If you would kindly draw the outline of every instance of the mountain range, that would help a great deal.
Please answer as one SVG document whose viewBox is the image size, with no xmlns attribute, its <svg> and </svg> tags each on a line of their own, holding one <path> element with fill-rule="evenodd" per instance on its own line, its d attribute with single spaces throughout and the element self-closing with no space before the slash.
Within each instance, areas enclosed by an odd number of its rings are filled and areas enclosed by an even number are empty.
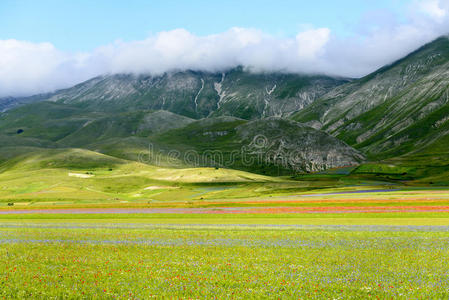
<svg viewBox="0 0 449 300">
<path fill-rule="evenodd" d="M 341 78 L 323 75 L 270 73 L 252 73 L 241 67 L 216 73 L 193 71 L 175 71 L 159 75 L 112 74 L 97 77 L 70 88 L 46 94 L 22 98 L 0 98 L 0 141 L 0 159 L 4 165 L 19 155 L 25 155 L 47 149 L 67 149 L 80 148 L 131 161 L 143 161 L 148 164 L 178 167 L 206 166 L 223 167 L 273 175 L 319 172 L 334 168 L 355 167 L 358 171 L 365 170 L 392 172 L 398 170 L 411 176 L 432 176 L 446 172 L 449 136 L 449 37 L 441 37 L 397 61 L 359 79 Z M 198 156 L 192 161 L 185 158 L 192 153 Z M 390 171 L 384 171 L 386 166 L 391 166 Z"/>
</svg>

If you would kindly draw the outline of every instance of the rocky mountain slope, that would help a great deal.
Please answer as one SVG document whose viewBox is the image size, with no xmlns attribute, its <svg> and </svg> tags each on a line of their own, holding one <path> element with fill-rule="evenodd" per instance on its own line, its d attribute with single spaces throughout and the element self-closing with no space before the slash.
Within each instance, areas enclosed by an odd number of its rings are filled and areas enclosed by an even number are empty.
<svg viewBox="0 0 449 300">
<path fill-rule="evenodd" d="M 336 88 L 308 107 L 292 116 L 293 119 L 325 131 L 352 145 L 373 157 L 383 158 L 395 156 L 416 151 L 434 142 L 449 133 L 449 38 L 442 37 L 426 45 L 402 59 L 367 76 Z"/>
<path fill-rule="evenodd" d="M 266 74 L 255 74 L 247 72 L 240 68 L 221 73 L 212 73 L 188 71 L 167 73 L 159 76 L 111 75 L 98 77 L 68 89 L 58 91 L 47 100 L 79 105 L 98 111 L 165 110 L 196 119 L 210 116 L 227 115 L 248 119 L 272 116 L 285 116 L 295 111 L 302 109 L 324 94 L 347 80 L 323 76 L 272 73 Z"/>
</svg>

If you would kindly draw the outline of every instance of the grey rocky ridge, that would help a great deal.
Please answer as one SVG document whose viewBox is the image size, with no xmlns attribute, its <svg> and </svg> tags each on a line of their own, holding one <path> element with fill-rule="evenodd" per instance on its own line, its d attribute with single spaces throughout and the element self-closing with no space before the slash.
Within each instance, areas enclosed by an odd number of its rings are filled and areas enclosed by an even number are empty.
<svg viewBox="0 0 449 300">
<path fill-rule="evenodd" d="M 390 157 L 418 151 L 436 143 L 448 134 L 449 92 L 449 38 L 442 37 L 426 45 L 402 59 L 367 76 L 336 88 L 325 95 L 304 110 L 298 112 L 291 118 L 327 132 L 370 155 L 374 157 Z"/>
<path fill-rule="evenodd" d="M 305 107 L 335 87 L 349 80 L 319 75 L 307 75 L 272 73 L 259 74 L 246 71 L 242 68 L 237 68 L 228 71 L 215 73 L 188 71 L 172 72 L 154 76 L 126 74 L 100 76 L 71 88 L 59 91 L 47 99 L 51 101 L 57 101 L 69 104 L 82 104 L 96 110 L 165 110 L 196 119 L 224 115 L 229 115 L 247 119 L 252 119 L 271 116 L 286 116 Z"/>
</svg>

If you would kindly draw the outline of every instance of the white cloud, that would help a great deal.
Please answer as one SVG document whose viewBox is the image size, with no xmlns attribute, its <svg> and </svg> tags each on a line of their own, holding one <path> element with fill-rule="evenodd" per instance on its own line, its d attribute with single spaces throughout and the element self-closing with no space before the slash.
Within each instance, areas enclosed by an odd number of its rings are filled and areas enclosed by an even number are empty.
<svg viewBox="0 0 449 300">
<path fill-rule="evenodd" d="M 416 7 L 422 12 L 428 15 L 433 18 L 436 18 L 438 21 L 444 19 L 448 12 L 445 9 L 443 5 L 446 1 L 436 0 L 426 0 L 424 1 L 419 1 L 415 2 Z"/>
<path fill-rule="evenodd" d="M 301 56 L 307 59 L 316 59 L 317 55 L 322 54 L 323 47 L 328 43 L 330 36 L 330 30 L 327 28 L 319 28 L 321 29 L 311 30 L 305 31 L 300 33 L 296 36 L 296 40 L 298 47 L 299 56 Z"/>
<path fill-rule="evenodd" d="M 253 71 L 276 71 L 310 73 L 321 73 L 355 77 L 362 76 L 405 55 L 425 43 L 443 34 L 447 34 L 449 29 L 449 0 L 420 0 L 413 2 L 408 13 L 408 22 L 399 22 L 393 15 L 383 14 L 381 19 L 375 15 L 367 15 L 351 37 L 340 38 L 332 34 L 331 29 L 309 27 L 292 38 L 282 38 L 270 35 L 256 29 L 246 28 L 234 28 L 222 33 L 205 36 L 197 36 L 183 29 L 161 32 L 141 41 L 127 42 L 118 41 L 112 44 L 100 47 L 89 53 L 67 53 L 59 50 L 49 43 L 35 43 L 13 40 L 0 40 L 0 96 L 15 95 L 27 95 L 67 87 L 100 74 L 109 73 L 141 73 L 160 74 L 166 71 L 188 69 L 207 71 L 218 71 L 242 65 Z"/>
<path fill-rule="evenodd" d="M 73 55 L 57 50 L 51 43 L 32 43 L 10 39 L 8 40 L 0 40 L 0 96 L 17 95 L 27 95 L 54 90 L 60 88 L 65 87 L 98 74 L 91 66 L 82 65 L 84 59 L 82 54 Z"/>
</svg>

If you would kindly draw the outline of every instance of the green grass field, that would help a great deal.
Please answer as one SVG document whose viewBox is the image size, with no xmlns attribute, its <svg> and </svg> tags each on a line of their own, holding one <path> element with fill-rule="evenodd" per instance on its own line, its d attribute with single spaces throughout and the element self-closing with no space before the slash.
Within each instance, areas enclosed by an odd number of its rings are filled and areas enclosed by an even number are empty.
<svg viewBox="0 0 449 300">
<path fill-rule="evenodd" d="M 342 178 L 334 175 L 314 175 L 315 179 L 296 181 L 286 178 L 268 178 L 239 171 L 207 169 L 162 169 L 136 164 L 131 175 L 127 165 L 91 171 L 60 169 L 46 169 L 28 179 L 22 174 L 37 171 L 20 168 L 0 174 L 11 184 L 4 186 L 0 214 L 0 298 L 9 299 L 23 298 L 34 299 L 64 298 L 133 299 L 161 298 L 192 299 L 246 299 L 251 298 L 312 299 L 440 299 L 449 297 L 449 192 L 442 188 L 426 188 Z M 200 172 L 226 178 L 221 182 L 203 182 Z M 179 178 L 180 174 L 187 180 L 177 183 L 173 180 L 158 181 L 154 179 L 157 175 Z M 58 186 L 48 187 L 55 178 L 61 178 Z M 299 209 L 293 213 L 286 213 L 285 209 Z M 69 171 L 84 176 L 68 176 Z M 108 190 L 108 186 L 115 188 L 119 193 Z M 140 197 L 131 197 L 136 193 L 141 193 Z M 30 185 L 20 189 L 29 180 Z"/>
<path fill-rule="evenodd" d="M 20 219 L 0 221 L 0 298 L 112 298 L 130 299 L 157 298 L 183 298 L 187 299 L 208 298 L 220 299 L 275 298 L 358 299 L 415 298 L 426 299 L 447 298 L 449 294 L 448 270 L 449 266 L 448 227 L 407 225 L 403 226 L 392 226 L 395 222 L 391 218 L 388 225 L 338 225 L 338 221 L 332 221 L 333 225 L 294 225 L 306 222 L 300 218 L 289 224 L 285 216 L 276 222 L 267 216 L 254 223 L 253 217 L 227 219 L 213 216 L 181 218 L 112 219 L 110 215 L 99 220 L 79 219 L 70 221 L 37 219 L 25 221 Z M 207 219 L 216 225 L 208 224 Z"/>
</svg>

